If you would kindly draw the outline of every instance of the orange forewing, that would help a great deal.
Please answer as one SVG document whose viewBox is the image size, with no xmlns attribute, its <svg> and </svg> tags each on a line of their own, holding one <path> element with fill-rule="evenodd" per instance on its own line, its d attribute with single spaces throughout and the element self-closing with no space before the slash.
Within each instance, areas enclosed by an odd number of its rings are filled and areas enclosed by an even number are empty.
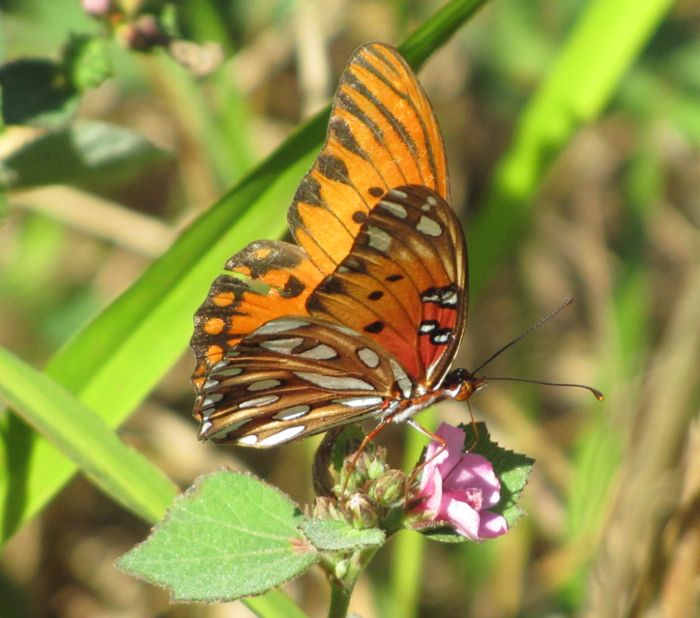
<svg viewBox="0 0 700 618">
<path fill-rule="evenodd" d="M 372 43 L 359 49 L 352 57 L 341 78 L 339 87 L 334 98 L 327 140 L 316 162 L 299 187 L 288 215 L 290 228 L 296 240 L 323 274 L 330 274 L 348 254 L 362 222 L 362 214 L 366 215 L 380 196 L 396 186 L 415 184 L 430 188 L 444 199 L 448 199 L 448 174 L 443 144 L 438 125 L 426 96 L 411 70 L 397 51 L 387 45 Z"/>
<path fill-rule="evenodd" d="M 286 315 L 307 315 L 306 301 L 315 288 L 349 254 L 363 219 L 381 195 L 393 187 L 409 183 L 422 184 L 447 200 L 448 184 L 445 154 L 437 122 L 423 90 L 410 68 L 395 49 L 381 43 L 370 43 L 357 50 L 347 65 L 334 98 L 326 142 L 317 160 L 300 185 L 288 213 L 290 228 L 299 246 L 283 243 L 262 241 L 253 243 L 229 260 L 226 267 L 235 276 L 223 275 L 215 280 L 205 301 L 195 316 L 195 329 L 191 344 L 197 359 L 193 379 L 197 391 L 201 392 L 208 370 L 247 334 L 269 320 Z"/>
</svg>

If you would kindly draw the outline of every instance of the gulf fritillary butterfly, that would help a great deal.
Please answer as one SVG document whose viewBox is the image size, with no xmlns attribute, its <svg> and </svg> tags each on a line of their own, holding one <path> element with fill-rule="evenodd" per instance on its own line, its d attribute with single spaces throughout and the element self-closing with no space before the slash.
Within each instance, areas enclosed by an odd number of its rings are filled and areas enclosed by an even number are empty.
<svg viewBox="0 0 700 618">
<path fill-rule="evenodd" d="M 298 244 L 263 240 L 252 243 L 228 260 L 225 268 L 234 274 L 218 276 L 195 317 L 195 329 L 191 344 L 198 361 L 192 378 L 197 392 L 194 415 L 201 424 L 199 439 L 257 447 L 270 447 L 372 417 L 380 420 L 379 426 L 404 421 L 418 427 L 412 416 L 426 407 L 445 398 L 468 399 L 485 381 L 462 369 L 449 371 L 466 324 L 467 264 L 465 240 L 460 222 L 449 205 L 448 173 L 442 138 L 433 111 L 418 80 L 397 50 L 384 44 L 370 43 L 356 50 L 344 71 L 334 99 L 325 146 L 298 188 L 288 213 L 289 228 Z"/>
</svg>

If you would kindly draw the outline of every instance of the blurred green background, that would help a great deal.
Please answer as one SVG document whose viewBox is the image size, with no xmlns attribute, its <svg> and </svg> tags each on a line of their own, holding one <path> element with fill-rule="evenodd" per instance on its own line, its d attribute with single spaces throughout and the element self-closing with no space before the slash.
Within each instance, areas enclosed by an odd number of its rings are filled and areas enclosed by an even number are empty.
<svg viewBox="0 0 700 618">
<path fill-rule="evenodd" d="M 382 550 L 357 588 L 350 608 L 364 616 L 698 616 L 700 611 L 700 79 L 700 3 L 688 1 L 491 0 L 429 59 L 419 74 L 445 135 L 454 205 L 465 225 L 472 277 L 469 325 L 457 363 L 472 367 L 572 294 L 576 304 L 496 362 L 490 374 L 592 384 L 607 394 L 602 405 L 582 391 L 495 382 L 471 401 L 474 412 L 501 444 L 537 459 L 523 503 L 530 515 L 503 538 L 477 546 L 424 545 L 415 533 L 401 533 Z M 191 317 L 226 258 L 252 239 L 283 236 L 292 192 L 318 151 L 325 121 L 313 115 L 325 107 L 351 51 L 369 39 L 397 44 L 438 10 L 471 3 L 397 0 L 192 0 L 170 3 L 112 2 L 122 11 L 103 14 L 102 2 L 84 2 L 99 18 L 90 17 L 77 0 L 3 0 L 0 37 L 3 130 L 0 148 L 0 345 L 56 380 L 114 427 L 125 441 L 136 447 L 181 487 L 221 465 L 255 472 L 306 504 L 312 498 L 309 469 L 314 440 L 261 452 L 200 444 L 191 417 Z M 112 562 L 148 532 L 149 525 L 108 498 L 80 475 L 64 485 L 74 469 L 8 411 L 0 414 L 3 553 L 0 559 L 0 616 L 250 616 L 243 603 L 169 607 L 166 594 L 117 572 Z M 324 616 L 329 594 L 319 570 L 288 584 L 284 590 L 311 616 Z M 396 465 L 425 442 L 399 426 L 380 437 Z M 466 420 L 466 408 L 457 402 L 443 404 L 431 422 Z M 417 43 L 413 61 L 430 52 Z"/>
</svg>

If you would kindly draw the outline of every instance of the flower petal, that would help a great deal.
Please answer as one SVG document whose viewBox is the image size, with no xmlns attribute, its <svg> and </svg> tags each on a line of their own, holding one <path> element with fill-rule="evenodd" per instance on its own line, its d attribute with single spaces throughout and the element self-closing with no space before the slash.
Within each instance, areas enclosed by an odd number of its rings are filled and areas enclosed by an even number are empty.
<svg viewBox="0 0 700 618">
<path fill-rule="evenodd" d="M 444 515 L 458 533 L 473 540 L 479 540 L 480 522 L 480 514 L 468 505 L 467 503 L 456 500 L 450 500 L 446 507 Z"/>
<path fill-rule="evenodd" d="M 433 476 L 430 482 L 430 490 L 423 494 L 424 499 L 421 506 L 424 509 L 431 513 L 433 518 L 437 518 L 443 509 L 442 502 L 443 502 L 442 479 L 438 470 L 434 469 L 433 472 Z"/>
<path fill-rule="evenodd" d="M 443 483 L 445 491 L 463 490 L 469 488 L 477 488 L 481 490 L 483 495 L 483 508 L 494 507 L 500 500 L 500 484 L 493 470 L 492 464 L 482 456 L 474 454 L 466 454 L 459 460 Z"/>
<path fill-rule="evenodd" d="M 443 422 L 435 433 L 445 441 L 446 445 L 443 450 L 435 459 L 441 459 L 437 463 L 444 479 L 448 475 L 459 461 L 463 454 L 465 437 L 465 432 L 458 427 Z M 431 442 L 428 448 L 429 451 L 433 445 L 438 449 L 442 447 L 438 442 Z"/>
<path fill-rule="evenodd" d="M 508 529 L 506 520 L 503 516 L 489 511 L 482 511 L 480 514 L 480 522 L 478 536 L 482 539 L 493 538 L 506 533 Z"/>
</svg>

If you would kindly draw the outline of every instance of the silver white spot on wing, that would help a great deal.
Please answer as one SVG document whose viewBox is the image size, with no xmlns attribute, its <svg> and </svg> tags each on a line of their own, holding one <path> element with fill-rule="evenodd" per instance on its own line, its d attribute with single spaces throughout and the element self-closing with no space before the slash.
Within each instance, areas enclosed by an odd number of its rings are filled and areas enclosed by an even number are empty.
<svg viewBox="0 0 700 618">
<path fill-rule="evenodd" d="M 456 290 L 452 290 L 442 298 L 441 303 L 446 306 L 456 306 L 458 298 Z"/>
<path fill-rule="evenodd" d="M 353 398 L 348 398 L 344 399 L 334 400 L 334 403 L 342 404 L 342 405 L 353 408 L 360 408 L 380 405 L 384 399 L 381 397 L 355 397 Z"/>
<path fill-rule="evenodd" d="M 258 438 L 257 434 L 250 434 L 240 438 L 236 441 L 238 444 L 252 446 L 257 444 Z"/>
<path fill-rule="evenodd" d="M 367 367 L 371 368 L 375 368 L 380 364 L 380 359 L 377 353 L 373 350 L 367 347 L 364 347 L 357 350 L 357 355 L 360 359 Z"/>
<path fill-rule="evenodd" d="M 338 357 L 338 353 L 331 347 L 325 344 L 319 344 L 297 355 L 299 356 L 316 360 L 329 360 Z"/>
<path fill-rule="evenodd" d="M 216 376 L 217 378 L 237 376 L 243 372 L 243 368 L 239 367 L 232 367 L 226 366 L 229 364 L 224 362 L 221 369 L 216 369 L 216 365 L 212 371 L 212 377 Z"/>
<path fill-rule="evenodd" d="M 259 346 L 268 350 L 284 354 L 289 354 L 295 348 L 303 342 L 303 337 L 291 337 L 289 338 L 268 340 L 260 342 Z"/>
<path fill-rule="evenodd" d="M 208 378 L 204 384 L 203 389 L 206 390 L 210 389 L 218 385 L 219 384 L 219 380 L 214 378 Z"/>
<path fill-rule="evenodd" d="M 437 333 L 436 333 L 431 336 L 431 342 L 435 344 L 442 344 L 447 343 L 450 339 L 452 332 L 450 329 L 446 329 Z"/>
<path fill-rule="evenodd" d="M 389 191 L 389 195 L 400 199 L 404 199 L 404 200 L 408 198 L 408 194 L 405 192 L 397 189 L 393 189 Z"/>
<path fill-rule="evenodd" d="M 279 386 L 283 383 L 279 380 L 275 379 L 264 379 L 266 380 L 261 380 L 250 383 L 246 388 L 247 391 L 252 392 L 271 389 Z"/>
<path fill-rule="evenodd" d="M 437 200 L 432 196 L 428 196 L 426 201 L 431 205 L 433 206 L 437 205 Z"/>
<path fill-rule="evenodd" d="M 206 437 L 209 439 L 214 439 L 225 436 L 230 433 L 236 430 L 253 420 L 252 418 L 245 418 L 238 421 L 234 422 L 220 430 Z M 203 427 L 200 431 L 200 437 L 202 437 Z"/>
<path fill-rule="evenodd" d="M 353 337 L 357 337 L 359 334 L 357 331 L 348 327 L 337 324 L 332 324 L 331 326 L 337 331 L 342 333 Z"/>
<path fill-rule="evenodd" d="M 223 399 L 223 393 L 212 393 L 203 399 L 201 405 L 202 408 L 206 408 L 212 406 L 217 403 Z"/>
<path fill-rule="evenodd" d="M 439 223 L 429 217 L 422 215 L 416 227 L 418 231 L 426 235 L 433 237 L 439 237 L 442 233 L 442 228 Z"/>
<path fill-rule="evenodd" d="M 279 420 L 291 420 L 302 417 L 308 413 L 311 409 L 310 405 L 301 404 L 294 406 L 281 410 L 274 415 L 273 418 Z"/>
<path fill-rule="evenodd" d="M 421 323 L 419 327 L 419 332 L 422 334 L 430 333 L 432 331 L 438 326 L 437 322 L 433 320 L 426 320 Z"/>
<path fill-rule="evenodd" d="M 277 318 L 266 323 L 253 332 L 253 335 L 263 335 L 274 334 L 296 329 L 301 327 L 308 326 L 309 322 L 300 319 L 288 318 Z"/>
<path fill-rule="evenodd" d="M 392 241 L 391 236 L 384 230 L 375 226 L 369 225 L 367 228 L 366 232 L 369 238 L 369 246 L 380 252 L 385 253 L 388 251 Z"/>
<path fill-rule="evenodd" d="M 389 359 L 392 370 L 398 386 L 405 398 L 409 398 L 411 396 L 412 388 L 412 382 L 398 362 L 394 359 Z"/>
<path fill-rule="evenodd" d="M 245 401 L 239 404 L 238 409 L 244 409 L 254 407 L 261 407 L 275 402 L 279 400 L 281 396 L 275 395 L 267 395 Z"/>
<path fill-rule="evenodd" d="M 289 441 L 305 431 L 305 426 L 301 425 L 285 428 L 278 432 L 265 437 L 258 444 L 258 446 L 266 447 L 269 446 L 274 446 Z"/>
<path fill-rule="evenodd" d="M 395 217 L 401 219 L 405 219 L 408 217 L 408 213 L 406 209 L 403 205 L 392 202 L 386 200 L 382 200 L 378 206 L 388 212 Z"/>
<path fill-rule="evenodd" d="M 363 390 L 374 391 L 375 389 L 371 384 L 358 378 L 350 377 L 326 375 L 310 372 L 294 372 L 295 375 L 319 387 L 331 390 Z"/>
</svg>

